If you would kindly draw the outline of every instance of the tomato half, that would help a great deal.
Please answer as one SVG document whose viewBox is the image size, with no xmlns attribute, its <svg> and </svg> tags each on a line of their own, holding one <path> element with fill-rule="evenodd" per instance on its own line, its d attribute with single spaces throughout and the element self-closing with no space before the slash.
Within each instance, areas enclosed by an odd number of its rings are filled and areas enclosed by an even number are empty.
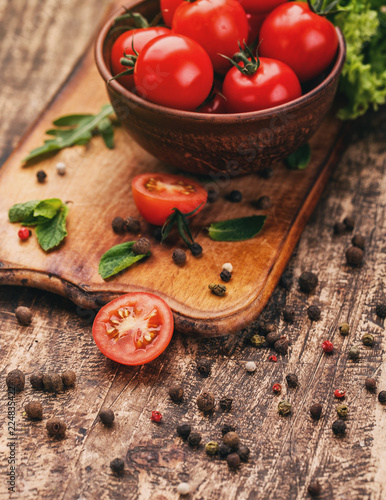
<svg viewBox="0 0 386 500">
<path fill-rule="evenodd" d="M 173 316 L 170 308 L 164 300 L 152 293 L 133 292 L 122 296 L 110 302 L 100 309 L 94 321 L 92 331 L 95 343 L 103 354 L 114 361 L 127 365 L 140 365 L 150 362 L 163 352 L 172 338 L 174 326 Z"/>
<path fill-rule="evenodd" d="M 202 204 L 197 213 L 204 207 L 208 194 L 204 187 L 192 180 L 181 176 L 159 173 L 148 173 L 135 176 L 132 182 L 132 190 L 135 203 L 142 216 L 150 223 L 156 225 L 163 225 L 171 212 L 172 208 L 177 208 L 183 213 L 189 213 Z"/>
</svg>

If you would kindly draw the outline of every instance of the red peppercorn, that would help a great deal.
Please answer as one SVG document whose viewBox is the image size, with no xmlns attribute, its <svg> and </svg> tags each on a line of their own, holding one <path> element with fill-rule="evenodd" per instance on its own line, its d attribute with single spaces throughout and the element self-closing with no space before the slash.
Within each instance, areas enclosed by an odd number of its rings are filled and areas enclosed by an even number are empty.
<svg viewBox="0 0 386 500">
<path fill-rule="evenodd" d="M 273 362 L 277 362 L 277 357 L 275 355 L 271 355 L 268 359 L 269 359 L 269 361 Z"/>
<path fill-rule="evenodd" d="M 282 388 L 280 384 L 279 383 L 275 383 L 272 388 L 273 392 L 277 394 L 279 394 L 280 393 Z"/>
<path fill-rule="evenodd" d="M 331 341 L 327 340 L 322 343 L 322 347 L 325 353 L 331 353 L 333 350 L 333 345 Z"/>
<path fill-rule="evenodd" d="M 162 418 L 162 414 L 158 411 L 152 411 L 151 418 L 151 420 L 158 423 L 161 422 Z"/>
<path fill-rule="evenodd" d="M 345 391 L 338 389 L 336 391 L 335 389 L 334 396 L 339 399 L 340 399 L 344 397 L 345 395 Z"/>
<path fill-rule="evenodd" d="M 19 235 L 20 240 L 24 241 L 28 239 L 31 235 L 31 231 L 27 228 L 26 227 L 22 227 L 18 232 L 18 237 Z"/>
</svg>

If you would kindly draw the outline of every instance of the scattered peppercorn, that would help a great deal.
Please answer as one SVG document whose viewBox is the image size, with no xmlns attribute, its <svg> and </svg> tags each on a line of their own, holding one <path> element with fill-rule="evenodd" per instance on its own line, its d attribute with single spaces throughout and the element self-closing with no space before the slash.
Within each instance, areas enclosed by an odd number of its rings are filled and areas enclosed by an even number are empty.
<svg viewBox="0 0 386 500">
<path fill-rule="evenodd" d="M 225 295 L 226 291 L 226 286 L 221 284 L 212 283 L 207 287 L 210 289 L 212 293 L 218 296 L 222 296 Z"/>
<path fill-rule="evenodd" d="M 363 260 L 364 254 L 363 250 L 357 247 L 352 246 L 347 249 L 345 254 L 347 263 L 352 266 L 360 266 Z"/>
<path fill-rule="evenodd" d="M 44 170 L 39 170 L 36 175 L 39 183 L 44 183 L 47 177 L 47 175 Z"/>
<path fill-rule="evenodd" d="M 137 240 L 132 247 L 132 250 L 135 255 L 142 255 L 146 254 L 150 251 L 151 247 L 151 245 L 150 241 L 146 238 L 142 237 Z"/>
<path fill-rule="evenodd" d="M 131 217 L 127 217 L 124 222 L 126 231 L 132 233 L 138 233 L 140 230 L 140 221 L 137 219 L 130 216 Z"/>
<path fill-rule="evenodd" d="M 349 351 L 348 354 L 349 358 L 355 360 L 357 360 L 358 359 L 360 355 L 360 351 L 358 347 L 359 346 L 352 346 Z"/>
<path fill-rule="evenodd" d="M 281 287 L 288 291 L 291 289 L 292 283 L 292 275 L 288 272 L 284 272 L 281 277 L 279 283 Z"/>
<path fill-rule="evenodd" d="M 265 179 L 270 179 L 274 175 L 274 171 L 272 167 L 268 166 L 269 167 L 264 167 L 263 169 L 259 169 L 257 173 L 258 173 L 259 176 Z"/>
<path fill-rule="evenodd" d="M 277 362 L 277 357 L 274 355 L 270 355 L 272 356 L 269 356 L 268 360 L 271 362 Z"/>
<path fill-rule="evenodd" d="M 340 334 L 343 336 L 347 336 L 348 335 L 350 331 L 350 327 L 348 323 L 342 323 L 339 327 Z"/>
<path fill-rule="evenodd" d="M 230 446 L 226 445 L 222 443 L 222 444 L 219 445 L 219 451 L 218 451 L 220 458 L 225 458 L 231 453 L 232 453 Z"/>
<path fill-rule="evenodd" d="M 239 467 L 241 462 L 239 455 L 236 453 L 232 453 L 228 455 L 226 459 L 227 461 L 228 466 L 233 469 L 235 469 Z"/>
<path fill-rule="evenodd" d="M 233 450 L 235 450 L 239 447 L 240 441 L 239 437 L 237 433 L 233 431 L 230 431 L 223 436 L 223 443 L 228 446 Z"/>
<path fill-rule="evenodd" d="M 160 423 L 162 419 L 162 414 L 158 411 L 152 411 L 151 414 L 151 419 L 153 422 Z"/>
<path fill-rule="evenodd" d="M 344 418 L 347 416 L 348 412 L 348 406 L 344 404 L 341 404 L 336 407 L 336 410 L 339 417 Z"/>
<path fill-rule="evenodd" d="M 197 401 L 197 405 L 200 410 L 204 412 L 211 412 L 214 410 L 215 406 L 215 398 L 213 394 L 208 392 L 203 392 L 198 396 Z"/>
<path fill-rule="evenodd" d="M 76 375 L 74 371 L 72 370 L 65 370 L 67 371 L 63 372 L 61 376 L 63 384 L 66 388 L 72 387 L 75 385 L 76 379 Z"/>
<path fill-rule="evenodd" d="M 256 363 L 252 361 L 250 361 L 245 364 L 245 368 L 247 372 L 251 373 L 255 372 L 257 367 L 256 368 Z"/>
<path fill-rule="evenodd" d="M 251 337 L 250 341 L 253 346 L 258 348 L 262 347 L 265 343 L 265 338 L 257 334 L 256 334 Z"/>
<path fill-rule="evenodd" d="M 221 398 L 219 402 L 220 408 L 224 411 L 230 411 L 232 408 L 233 399 L 232 398 L 224 397 L 222 398 Z"/>
<path fill-rule="evenodd" d="M 345 231 L 346 227 L 344 223 L 342 222 L 336 222 L 333 227 L 333 231 L 335 235 L 341 234 Z"/>
<path fill-rule="evenodd" d="M 322 412 L 322 405 L 318 403 L 315 403 L 311 405 L 310 409 L 310 413 L 311 417 L 315 420 L 319 420 L 321 416 Z"/>
<path fill-rule="evenodd" d="M 281 354 L 285 354 L 284 355 L 288 352 L 289 343 L 287 338 L 283 336 L 279 340 L 275 342 L 274 347 L 275 351 Z"/>
<path fill-rule="evenodd" d="M 362 341 L 365 346 L 373 346 L 375 341 L 375 340 L 373 335 L 369 333 L 365 333 L 362 338 Z"/>
<path fill-rule="evenodd" d="M 308 490 L 308 492 L 312 497 L 316 497 L 320 495 L 321 491 L 321 487 L 319 482 L 315 481 L 311 483 L 310 483 L 307 490 Z"/>
<path fill-rule="evenodd" d="M 354 229 L 355 223 L 355 219 L 352 217 L 346 217 L 343 221 L 347 230 L 352 231 Z"/>
<path fill-rule="evenodd" d="M 186 258 L 186 254 L 182 249 L 178 249 L 178 248 L 173 251 L 172 258 L 173 261 L 176 265 L 181 266 L 185 265 L 187 257 Z"/>
<path fill-rule="evenodd" d="M 234 432 L 236 431 L 236 427 L 232 424 L 228 423 L 229 424 L 224 424 L 221 430 L 222 436 L 224 436 L 228 433 L 230 432 Z"/>
<path fill-rule="evenodd" d="M 386 402 L 386 391 L 384 390 L 382 391 L 378 394 L 378 399 L 381 404 L 385 404 Z"/>
<path fill-rule="evenodd" d="M 272 388 L 273 392 L 277 394 L 280 394 L 282 389 L 281 385 L 279 383 L 275 383 Z"/>
<path fill-rule="evenodd" d="M 266 341 L 269 345 L 273 345 L 281 338 L 281 334 L 278 332 L 275 331 L 273 332 L 268 333 L 265 339 Z"/>
<path fill-rule="evenodd" d="M 335 435 L 344 435 L 346 431 L 346 426 L 345 422 L 342 421 L 344 420 L 336 420 L 332 425 L 332 430 Z"/>
<path fill-rule="evenodd" d="M 293 323 L 295 320 L 295 312 L 293 309 L 285 308 L 283 311 L 283 320 L 289 323 Z"/>
<path fill-rule="evenodd" d="M 313 321 L 317 321 L 320 319 L 321 315 L 321 309 L 316 305 L 312 305 L 307 308 L 307 314 L 310 320 Z"/>
<path fill-rule="evenodd" d="M 22 306 L 19 306 L 15 311 L 15 315 L 18 321 L 21 325 L 26 326 L 30 325 L 32 321 L 32 313 L 30 309 L 26 307 Z"/>
<path fill-rule="evenodd" d="M 376 380 L 373 378 L 366 378 L 365 382 L 365 386 L 368 391 L 374 391 L 376 388 L 376 384 L 377 386 Z"/>
<path fill-rule="evenodd" d="M 220 274 L 220 276 L 221 280 L 225 282 L 229 282 L 231 280 L 232 276 L 230 272 L 225 269 L 223 269 Z"/>
<path fill-rule="evenodd" d="M 18 236 L 21 241 L 25 241 L 28 240 L 32 233 L 31 234 L 31 230 L 25 227 L 21 227 L 18 232 Z"/>
<path fill-rule="evenodd" d="M 52 373 L 43 374 L 43 385 L 45 390 L 52 393 L 59 392 L 63 390 L 63 384 L 61 376 L 55 373 L 50 372 Z"/>
<path fill-rule="evenodd" d="M 225 270 L 229 272 L 230 273 L 234 272 L 233 271 L 233 267 L 231 263 L 224 263 L 222 267 L 222 270 Z"/>
<path fill-rule="evenodd" d="M 199 359 L 198 359 L 196 364 L 198 372 L 202 375 L 206 376 L 210 375 L 212 366 L 212 362 L 209 359 L 203 358 Z"/>
<path fill-rule="evenodd" d="M 170 397 L 173 402 L 178 403 L 182 402 L 184 394 L 184 391 L 181 385 L 174 385 L 170 387 L 168 392 Z"/>
<path fill-rule="evenodd" d="M 58 175 L 64 176 L 66 172 L 66 164 L 63 162 L 57 162 L 56 165 L 56 170 Z"/>
<path fill-rule="evenodd" d="M 119 234 L 123 234 L 125 231 L 126 230 L 124 218 L 118 216 L 114 218 L 112 222 L 112 228 L 115 233 Z"/>
<path fill-rule="evenodd" d="M 297 387 L 298 383 L 298 376 L 295 374 L 288 374 L 286 377 L 286 381 L 289 387 L 293 388 Z"/>
<path fill-rule="evenodd" d="M 377 316 L 383 319 L 386 318 L 386 303 L 380 303 L 376 305 L 376 307 L 375 311 Z"/>
<path fill-rule="evenodd" d="M 191 432 L 188 438 L 188 444 L 192 447 L 197 447 L 200 443 L 202 438 L 200 433 L 196 432 Z"/>
<path fill-rule="evenodd" d="M 65 436 L 67 427 L 64 421 L 61 420 L 57 418 L 50 418 L 46 423 L 46 428 L 49 435 L 53 437 L 63 438 Z"/>
<path fill-rule="evenodd" d="M 241 446 L 237 451 L 237 453 L 239 456 L 241 460 L 241 461 L 246 462 L 248 461 L 250 454 L 250 450 L 249 448 L 245 446 Z"/>
<path fill-rule="evenodd" d="M 43 409 L 41 403 L 38 401 L 32 401 L 28 403 L 27 403 L 24 408 L 28 418 L 36 420 L 42 420 L 43 418 Z"/>
<path fill-rule="evenodd" d="M 334 392 L 334 396 L 339 399 L 345 398 L 344 397 L 346 393 L 344 390 L 340 389 L 336 389 Z"/>
<path fill-rule="evenodd" d="M 199 243 L 195 242 L 190 246 L 190 250 L 192 254 L 192 255 L 196 257 L 201 255 L 203 251 L 202 247 Z"/>
<path fill-rule="evenodd" d="M 292 407 L 291 403 L 287 401 L 283 400 L 284 401 L 279 402 L 278 407 L 278 413 L 283 416 L 290 414 Z"/>
<path fill-rule="evenodd" d="M 6 381 L 8 388 L 13 389 L 17 392 L 20 392 L 24 390 L 25 384 L 25 377 L 24 373 L 20 370 L 16 369 L 11 371 L 7 374 Z"/>
<path fill-rule="evenodd" d="M 183 496 L 186 495 L 188 495 L 190 491 L 190 487 L 188 483 L 184 482 L 181 482 L 177 487 L 177 493 Z"/>
<path fill-rule="evenodd" d="M 302 292 L 308 293 L 315 289 L 318 284 L 318 277 L 313 273 L 308 271 L 305 271 L 300 275 L 299 280 L 299 285 Z"/>
<path fill-rule="evenodd" d="M 365 238 L 361 235 L 358 234 L 353 236 L 352 241 L 353 246 L 357 247 L 363 250 L 365 246 Z"/>
<path fill-rule="evenodd" d="M 270 197 L 266 196 L 262 196 L 257 200 L 254 203 L 253 201 L 253 206 L 254 206 L 258 209 L 260 209 L 265 210 L 270 208 L 272 204 L 271 201 Z"/>
<path fill-rule="evenodd" d="M 327 340 L 322 343 L 322 348 L 325 353 L 332 353 L 334 348 L 332 342 L 328 340 Z"/>
<path fill-rule="evenodd" d="M 260 332 L 263 336 L 266 336 L 272 333 L 276 332 L 276 325 L 274 324 L 276 323 L 263 321 L 258 324 L 258 328 Z"/>
<path fill-rule="evenodd" d="M 212 188 L 211 188 L 209 189 L 208 190 L 208 196 L 207 200 L 209 203 L 213 203 L 217 201 L 219 197 L 219 192 L 216 190 Z"/>
<path fill-rule="evenodd" d="M 188 438 L 191 432 L 191 425 L 187 423 L 181 423 L 177 425 L 177 433 L 181 438 L 186 439 Z"/>
<path fill-rule="evenodd" d="M 219 448 L 219 447 L 218 443 L 214 441 L 209 441 L 205 446 L 205 450 L 207 454 L 207 455 L 212 456 L 218 454 Z"/>
<path fill-rule="evenodd" d="M 153 228 L 152 235 L 153 236 L 155 240 L 161 242 L 162 238 L 162 227 L 157 226 Z"/>
<path fill-rule="evenodd" d="M 35 389 L 39 390 L 43 390 L 44 389 L 43 380 L 43 373 L 39 372 L 38 372 L 31 375 L 30 380 L 31 386 Z"/>
<path fill-rule="evenodd" d="M 242 194 L 241 192 L 237 190 L 234 190 L 232 191 L 226 195 L 227 200 L 233 203 L 238 203 L 242 201 Z"/>
<path fill-rule="evenodd" d="M 110 467 L 113 473 L 119 476 L 122 476 L 124 473 L 124 461 L 120 458 L 114 458 L 110 463 Z"/>
<path fill-rule="evenodd" d="M 104 408 L 99 412 L 99 416 L 102 423 L 106 426 L 112 426 L 113 423 L 115 418 L 115 415 L 112 409 L 108 408 Z"/>
</svg>

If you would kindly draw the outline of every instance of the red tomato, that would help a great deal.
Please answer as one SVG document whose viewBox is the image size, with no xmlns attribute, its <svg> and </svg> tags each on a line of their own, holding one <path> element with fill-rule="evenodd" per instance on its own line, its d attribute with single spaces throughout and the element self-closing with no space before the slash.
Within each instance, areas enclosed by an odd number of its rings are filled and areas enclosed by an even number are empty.
<svg viewBox="0 0 386 500">
<path fill-rule="evenodd" d="M 213 81 L 213 68 L 210 58 L 203 48 L 195 41 L 181 35 L 174 34 L 159 37 L 149 42 L 143 49 L 139 55 L 134 68 L 134 79 L 137 92 L 141 97 L 158 104 L 180 110 L 194 110 L 206 99 L 212 87 Z"/>
<path fill-rule="evenodd" d="M 307 3 L 297 2 L 289 2 L 278 7 L 268 15 L 261 28 L 260 33 L 261 44 L 259 50 L 260 55 L 281 60 L 290 66 L 295 72 L 301 82 L 310 80 L 321 74 L 330 64 L 333 60 L 338 48 L 338 40 L 336 31 L 332 23 L 326 19 L 310 11 Z"/>
<path fill-rule="evenodd" d="M 160 0 L 160 6 L 163 19 L 166 25 L 166 26 L 171 27 L 175 11 L 179 5 L 185 1 L 186 0 Z"/>
<path fill-rule="evenodd" d="M 133 41 L 134 39 L 134 48 L 139 53 L 146 44 L 151 40 L 161 35 L 170 34 L 170 30 L 163 27 L 152 27 L 150 28 L 138 29 L 127 31 L 121 34 L 113 44 L 111 55 L 111 69 L 114 76 L 128 69 L 128 67 L 121 64 L 120 60 L 124 55 L 124 53 L 129 54 L 134 54 L 132 47 Z M 129 90 L 134 89 L 134 75 L 127 75 L 117 79 L 123 86 Z"/>
<path fill-rule="evenodd" d="M 249 28 L 248 39 L 248 45 L 252 44 L 258 37 L 259 35 L 260 29 L 266 17 L 266 14 L 260 14 L 256 15 L 247 13 L 248 24 Z"/>
<path fill-rule="evenodd" d="M 242 42 L 248 38 L 248 23 L 245 11 L 237 0 L 197 0 L 193 2 L 184 1 L 177 9 L 173 18 L 172 29 L 174 32 L 183 34 L 197 41 L 207 52 L 211 59 L 216 72 L 223 74 L 229 69 L 230 63 L 219 54 L 225 55 L 231 58 L 239 50 L 238 45 L 238 41 Z"/>
<path fill-rule="evenodd" d="M 243 75 L 235 66 L 228 72 L 223 83 L 223 93 L 227 101 L 227 106 L 228 112 L 236 113 L 261 110 L 270 108 L 288 102 L 301 96 L 301 87 L 298 79 L 294 72 L 285 64 L 280 61 L 261 57 L 260 60 L 260 65 L 256 73 L 250 76 Z"/>
<path fill-rule="evenodd" d="M 119 297 L 105 305 L 98 313 L 94 321 L 92 330 L 94 339 L 98 347 L 103 354 L 114 361 L 127 365 L 140 365 L 152 361 L 164 351 L 172 338 L 174 325 L 173 316 L 170 308 L 164 300 L 154 294 L 138 292 L 133 292 Z"/>
<path fill-rule="evenodd" d="M 239 1 L 247 13 L 254 14 L 264 14 L 266 15 L 279 5 L 287 1 L 288 0 L 239 0 Z"/>
<path fill-rule="evenodd" d="M 201 113 L 222 114 L 226 113 L 226 101 L 224 97 L 221 92 L 222 83 L 218 80 L 215 80 L 214 86 L 210 96 L 208 98 L 205 103 L 196 110 Z"/>
<path fill-rule="evenodd" d="M 177 208 L 183 213 L 189 213 L 202 204 L 202 206 L 196 213 L 202 210 L 207 199 L 208 194 L 204 187 L 192 180 L 181 176 L 159 173 L 148 173 L 135 176 L 132 182 L 132 190 L 135 203 L 142 216 L 150 223 L 156 225 L 163 225 L 171 212 L 172 208 Z"/>
</svg>

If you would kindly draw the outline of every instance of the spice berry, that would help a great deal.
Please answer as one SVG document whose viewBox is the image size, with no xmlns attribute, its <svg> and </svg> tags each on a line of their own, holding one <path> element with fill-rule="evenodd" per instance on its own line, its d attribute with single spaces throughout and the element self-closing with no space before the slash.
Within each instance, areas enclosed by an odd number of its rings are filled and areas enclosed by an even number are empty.
<svg viewBox="0 0 386 500">
<path fill-rule="evenodd" d="M 333 345 L 331 341 L 327 340 L 322 343 L 323 352 L 324 351 L 325 353 L 329 353 L 333 352 Z"/>
<path fill-rule="evenodd" d="M 26 227 L 22 227 L 18 232 L 18 235 L 21 241 L 25 241 L 28 240 L 31 235 L 31 231 L 27 228 Z"/>
<path fill-rule="evenodd" d="M 158 411 L 152 411 L 151 414 L 151 420 L 157 423 L 161 422 L 162 418 L 162 414 Z"/>
</svg>

